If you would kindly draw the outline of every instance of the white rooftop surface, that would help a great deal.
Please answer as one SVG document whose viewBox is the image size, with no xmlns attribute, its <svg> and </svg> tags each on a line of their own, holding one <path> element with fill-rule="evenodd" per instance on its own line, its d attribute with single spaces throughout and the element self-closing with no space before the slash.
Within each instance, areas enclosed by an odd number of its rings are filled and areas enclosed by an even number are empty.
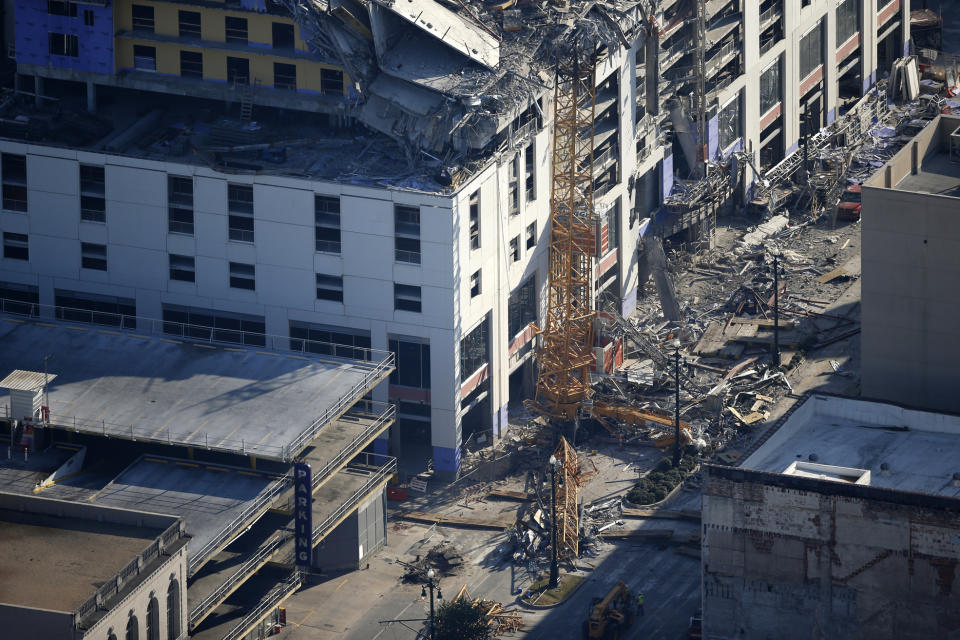
<svg viewBox="0 0 960 640">
<path fill-rule="evenodd" d="M 0 374 L 18 369 L 42 369 L 42 356 L 53 355 L 48 362 L 49 372 L 57 376 L 48 388 L 52 424 L 83 432 L 201 447 L 274 459 L 290 459 L 307 444 L 314 434 L 362 396 L 380 374 L 376 362 L 363 363 L 351 360 L 201 344 L 85 326 L 70 326 L 44 322 L 26 322 L 4 318 L 0 325 Z"/>
<path fill-rule="evenodd" d="M 869 486 L 955 497 L 960 497 L 960 486 L 954 486 L 953 476 L 960 471 L 960 417 L 909 409 L 880 402 L 814 394 L 804 400 L 771 437 L 739 466 L 746 469 L 783 473 L 794 461 L 809 461 L 810 454 L 815 454 L 817 464 L 870 470 Z M 883 463 L 888 464 L 888 471 L 880 470 Z"/>
</svg>

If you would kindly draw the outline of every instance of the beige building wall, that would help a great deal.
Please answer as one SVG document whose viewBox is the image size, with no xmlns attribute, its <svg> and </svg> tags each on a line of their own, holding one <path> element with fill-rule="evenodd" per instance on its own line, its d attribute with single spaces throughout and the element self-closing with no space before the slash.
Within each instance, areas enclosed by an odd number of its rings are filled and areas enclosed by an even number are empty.
<svg viewBox="0 0 960 640">
<path fill-rule="evenodd" d="M 960 197 L 898 190 L 896 185 L 932 154 L 949 153 L 941 141 L 960 124 L 960 118 L 940 117 L 903 148 L 863 187 L 862 244 L 862 392 L 864 396 L 942 411 L 960 412 L 960 336 L 956 331 L 960 310 Z"/>
<path fill-rule="evenodd" d="M 140 638 L 147 638 L 147 617 L 150 600 L 154 597 L 158 600 L 159 622 L 158 637 L 165 639 L 171 637 L 186 638 L 188 627 L 188 610 L 186 587 L 186 546 L 184 545 L 159 566 L 150 577 L 124 598 L 112 605 L 108 614 L 88 630 L 83 637 L 92 640 L 108 640 L 113 633 L 119 640 L 125 638 L 128 620 L 136 615 Z M 168 589 L 175 580 L 179 597 L 180 636 L 168 636 Z"/>
</svg>

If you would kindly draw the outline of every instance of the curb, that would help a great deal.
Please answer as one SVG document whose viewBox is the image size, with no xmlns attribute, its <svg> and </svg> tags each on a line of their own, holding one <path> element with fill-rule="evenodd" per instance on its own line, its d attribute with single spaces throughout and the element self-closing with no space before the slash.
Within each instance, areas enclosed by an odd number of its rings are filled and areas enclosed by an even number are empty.
<svg viewBox="0 0 960 640">
<path fill-rule="evenodd" d="M 516 600 L 519 606 L 534 610 L 545 610 L 554 608 L 563 604 L 566 602 L 588 582 L 589 576 L 584 576 L 577 586 L 567 593 L 565 598 L 557 603 L 545 605 L 539 605 L 526 603 L 519 595 Z"/>
</svg>

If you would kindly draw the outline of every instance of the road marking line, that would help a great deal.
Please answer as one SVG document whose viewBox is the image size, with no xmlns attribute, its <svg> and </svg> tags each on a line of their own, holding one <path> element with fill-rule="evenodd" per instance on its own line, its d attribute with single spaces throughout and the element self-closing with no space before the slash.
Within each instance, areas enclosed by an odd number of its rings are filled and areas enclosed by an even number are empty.
<svg viewBox="0 0 960 640">
<path fill-rule="evenodd" d="M 208 419 L 201 422 L 198 426 L 195 431 L 190 434 L 183 442 L 188 444 L 190 441 L 210 419 Z"/>
<path fill-rule="evenodd" d="M 336 587 L 335 592 L 340 590 L 339 589 L 347 582 L 349 578 L 344 578 L 344 580 Z"/>
</svg>

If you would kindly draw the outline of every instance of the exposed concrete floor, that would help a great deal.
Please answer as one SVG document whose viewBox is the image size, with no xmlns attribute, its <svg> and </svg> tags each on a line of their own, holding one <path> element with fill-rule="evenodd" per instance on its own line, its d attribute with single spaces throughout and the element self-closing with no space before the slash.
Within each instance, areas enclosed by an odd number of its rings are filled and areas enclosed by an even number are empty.
<svg viewBox="0 0 960 640">
<path fill-rule="evenodd" d="M 96 495 L 94 500 L 98 503 L 184 517 L 187 533 L 193 537 L 187 547 L 191 558 L 230 523 L 252 501 L 272 484 L 279 481 L 275 476 L 244 470 L 235 470 L 225 467 L 150 456 L 143 458 L 133 464 Z"/>
<path fill-rule="evenodd" d="M 287 459 L 295 453 L 284 449 L 369 375 L 373 364 L 252 349 L 212 346 L 96 328 L 44 322 L 27 322 L 6 318 L 0 324 L 0 338 L 6 347 L 0 352 L 0 371 L 23 369 L 44 371 L 38 353 L 51 354 L 50 373 L 58 375 L 49 388 L 52 422 L 81 431 L 130 438 L 155 439 L 176 444 L 218 448 L 266 457 Z M 353 395 L 361 397 L 366 388 Z"/>
<path fill-rule="evenodd" d="M 210 615 L 190 637 L 199 640 L 219 640 L 241 623 L 247 615 L 285 579 L 291 574 L 290 570 L 269 567 L 265 567 L 244 584 Z M 283 606 L 283 598 L 277 604 Z"/>
</svg>

